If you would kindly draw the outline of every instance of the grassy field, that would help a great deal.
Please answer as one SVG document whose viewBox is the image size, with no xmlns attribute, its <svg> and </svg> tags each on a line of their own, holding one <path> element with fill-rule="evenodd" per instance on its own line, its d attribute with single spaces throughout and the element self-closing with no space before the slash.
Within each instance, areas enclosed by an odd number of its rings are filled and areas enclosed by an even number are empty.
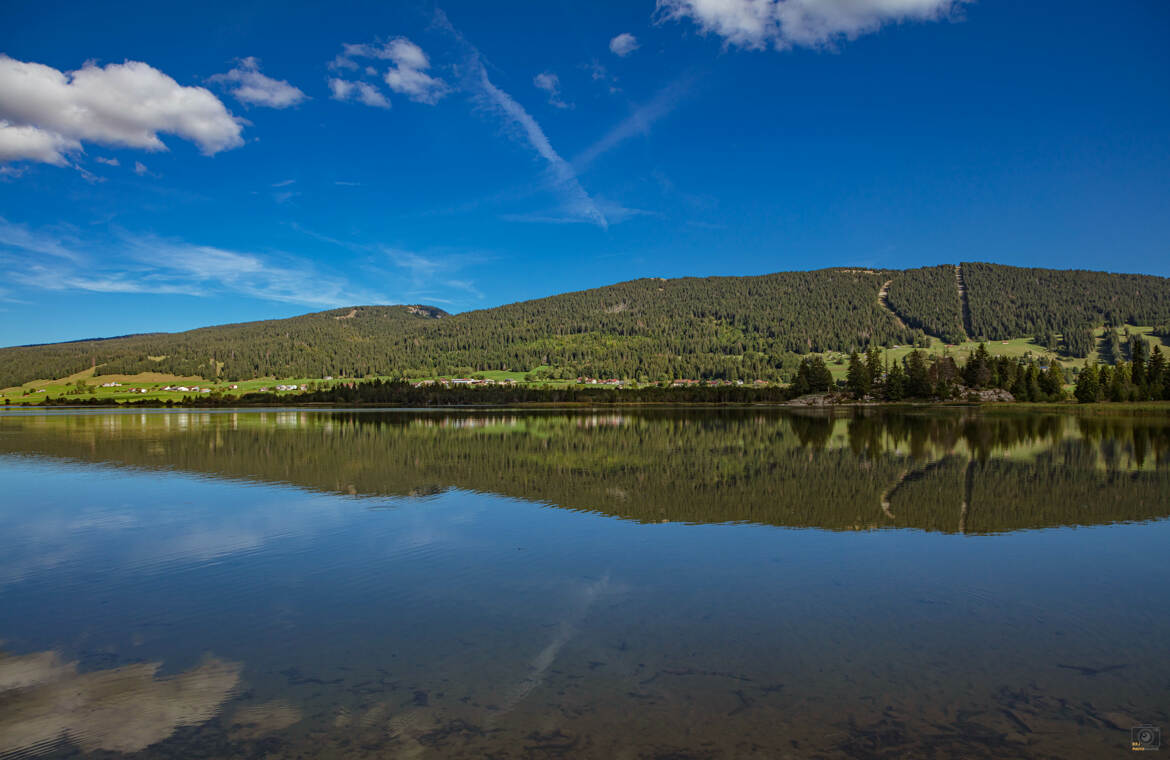
<svg viewBox="0 0 1170 760">
<path fill-rule="evenodd" d="M 164 387 L 173 386 L 194 387 L 234 395 L 267 389 L 274 392 L 275 385 L 310 385 L 324 382 L 318 378 L 260 378 L 233 383 L 190 376 L 178 376 L 161 373 L 118 374 L 94 376 L 94 369 L 89 369 L 68 377 L 52 380 L 38 380 L 0 390 L 0 405 L 6 400 L 12 402 L 38 403 L 49 396 L 83 401 L 91 398 L 125 400 L 151 399 L 179 401 L 188 396 L 201 394 L 197 392 L 165 391 Z M 101 387 L 105 383 L 121 383 L 116 387 Z M 135 392 L 131 389 L 146 389 L 145 393 Z"/>
<path fill-rule="evenodd" d="M 91 398 L 125 400 L 150 399 L 180 401 L 185 397 L 199 393 L 162 390 L 168 386 L 192 386 L 232 395 L 264 391 L 276 392 L 275 385 L 312 386 L 349 380 L 344 378 L 325 380 L 321 378 L 258 378 L 234 383 L 191 376 L 183 377 L 159 373 L 142 373 L 134 375 L 95 375 L 92 368 L 64 378 L 31 381 L 22 385 L 0 390 L 0 403 L 38 403 L 48 396 L 74 398 L 80 401 Z M 1029 357 L 1047 361 L 1058 356 L 1030 338 L 1017 338 L 1006 341 L 991 341 L 986 344 L 989 352 L 995 356 Z M 924 350 L 931 355 L 949 355 L 962 364 L 979 344 L 972 341 L 955 344 L 946 344 L 932 337 L 930 346 Z M 848 367 L 848 355 L 840 352 L 827 352 L 822 355 L 835 380 L 845 379 Z M 480 371 L 471 376 L 477 378 L 524 383 L 528 372 L 514 371 Z M 1151 345 L 1167 349 L 1159 338 L 1151 334 L 1153 329 L 1149 326 L 1128 326 L 1129 332 L 1143 334 Z M 889 361 L 900 360 L 913 350 L 913 346 L 901 346 L 884 350 L 883 355 Z M 540 387 L 564 387 L 575 383 L 553 380 L 531 383 Z M 1061 358 L 1061 363 L 1067 368 L 1083 366 L 1086 360 Z M 428 380 L 453 379 L 454 376 L 409 378 L 413 382 Z M 120 387 L 100 387 L 104 383 L 121 383 Z M 1097 328 L 1096 333 L 1099 339 L 1104 333 L 1106 328 Z M 1087 358 L 1094 362 L 1099 358 L 1096 351 Z M 146 389 L 145 393 L 131 392 L 133 388 Z"/>
<path fill-rule="evenodd" d="M 1035 342 L 1032 338 L 1017 338 L 1012 340 L 987 342 L 987 351 L 994 356 L 1006 356 L 1019 358 L 1032 356 L 1037 359 L 1050 359 L 1058 355 Z M 961 366 L 977 348 L 979 343 L 975 341 L 968 341 L 957 344 L 947 344 L 933 336 L 930 340 L 930 346 L 921 350 L 931 356 L 952 356 Z M 830 352 L 822 355 L 835 379 L 845 379 L 848 368 L 848 354 L 837 352 Z M 883 350 L 883 357 L 888 361 L 900 361 L 914 350 L 914 346 L 901 346 Z M 1066 358 L 1061 361 L 1066 367 L 1084 360 L 1070 360 Z"/>
<path fill-rule="evenodd" d="M 1082 367 L 1086 361 L 1096 362 L 1100 359 L 1095 350 L 1086 359 L 1071 359 L 1049 350 L 1029 337 L 1000 341 L 988 341 L 986 345 L 989 353 L 994 356 L 1006 356 L 1018 358 L 1032 357 L 1046 362 L 1056 357 L 1065 368 Z M 961 366 L 980 344 L 976 341 L 967 341 L 956 344 L 946 344 L 932 336 L 930 348 L 923 349 L 928 355 L 951 355 Z M 822 355 L 835 379 L 845 379 L 848 367 L 848 355 L 838 352 L 829 352 Z M 1142 334 L 1152 347 L 1161 345 L 1163 353 L 1167 351 L 1163 341 L 1152 333 L 1154 327 L 1127 325 L 1129 332 Z M 889 360 L 900 360 L 913 350 L 912 345 L 883 350 L 883 355 Z M 1105 334 L 1104 327 L 1094 330 L 1098 340 Z"/>
</svg>

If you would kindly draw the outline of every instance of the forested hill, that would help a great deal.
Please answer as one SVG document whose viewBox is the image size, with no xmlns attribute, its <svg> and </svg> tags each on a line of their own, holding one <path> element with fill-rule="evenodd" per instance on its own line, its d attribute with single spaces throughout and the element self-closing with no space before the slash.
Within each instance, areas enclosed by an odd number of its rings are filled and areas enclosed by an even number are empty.
<svg viewBox="0 0 1170 760">
<path fill-rule="evenodd" d="M 0 349 L 0 387 L 64 376 L 95 366 L 98 375 L 150 371 L 235 380 L 256 377 L 360 377 L 376 375 L 420 376 L 462 374 L 485 370 L 527 371 L 542 366 L 550 376 L 575 377 L 579 374 L 649 380 L 672 378 L 778 379 L 788 375 L 802 353 L 911 343 L 931 334 L 951 343 L 967 337 L 993 339 L 1037 335 L 1062 336 L 1058 344 L 1069 356 L 1083 356 L 1094 347 L 1090 329 L 1103 325 L 1170 323 L 1170 279 L 1152 276 L 1019 268 L 980 262 L 908 270 L 830 269 L 746 277 L 645 279 L 455 315 L 428 306 L 372 306 L 350 307 L 285 319 L 204 328 L 176 334 L 153 333 L 109 339 Z"/>
</svg>

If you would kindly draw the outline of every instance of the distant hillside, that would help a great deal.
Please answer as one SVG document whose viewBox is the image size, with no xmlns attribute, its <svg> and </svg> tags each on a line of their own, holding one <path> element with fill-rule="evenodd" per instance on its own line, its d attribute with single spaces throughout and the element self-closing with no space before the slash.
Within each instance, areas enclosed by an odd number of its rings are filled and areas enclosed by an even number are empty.
<svg viewBox="0 0 1170 760">
<path fill-rule="evenodd" d="M 387 335 L 396 334 L 415 323 L 449 316 L 444 310 L 428 306 L 372 306 L 331 310 L 291 318 L 214 326 L 178 333 L 151 333 L 112 338 L 0 349 L 0 388 L 37 379 L 64 377 L 96 365 L 98 374 L 129 374 L 141 372 L 161 372 L 184 376 L 221 377 L 228 379 L 269 376 L 359 376 L 373 373 L 372 358 L 378 351 L 370 347 Z"/>
<path fill-rule="evenodd" d="M 1170 279 L 1152 276 L 1018 268 L 979 262 L 900 271 L 839 268 L 748 277 L 645 279 L 455 315 L 427 306 L 366 306 L 338 309 L 292 318 L 107 339 L 0 349 L 0 388 L 42 378 L 63 377 L 93 366 L 98 375 L 150 371 L 236 380 L 262 376 L 295 377 L 462 374 L 483 370 L 527 371 L 537 367 L 556 377 L 586 375 L 654 380 L 668 378 L 778 379 L 787 375 L 802 353 L 913 343 L 929 334 L 953 343 L 967 336 L 994 340 L 1035 335 L 1063 334 L 1062 349 L 1071 356 L 1084 356 L 1095 348 L 1090 329 L 1106 324 L 1165 324 L 1170 321 Z"/>
</svg>

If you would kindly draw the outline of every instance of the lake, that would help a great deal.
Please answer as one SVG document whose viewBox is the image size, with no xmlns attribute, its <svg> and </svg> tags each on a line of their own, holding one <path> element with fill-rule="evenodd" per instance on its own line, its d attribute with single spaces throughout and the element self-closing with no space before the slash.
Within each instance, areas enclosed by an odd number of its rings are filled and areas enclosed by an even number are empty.
<svg viewBox="0 0 1170 760">
<path fill-rule="evenodd" d="M 0 422 L 0 756 L 270 757 L 521 758 L 1102 758 L 1128 753 L 1132 725 L 1170 726 L 1170 519 L 1170 418 L 964 410 L 856 410 L 835 416 L 778 410 L 288 411 L 4 412 Z"/>
</svg>

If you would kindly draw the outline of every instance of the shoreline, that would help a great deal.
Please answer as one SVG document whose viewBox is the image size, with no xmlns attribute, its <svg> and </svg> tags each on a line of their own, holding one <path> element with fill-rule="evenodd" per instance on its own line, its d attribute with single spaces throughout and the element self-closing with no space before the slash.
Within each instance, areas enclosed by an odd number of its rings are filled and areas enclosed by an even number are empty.
<svg viewBox="0 0 1170 760">
<path fill-rule="evenodd" d="M 0 412 L 49 410 L 72 411 L 182 411 L 186 412 L 299 410 L 398 411 L 467 411 L 517 409 L 551 410 L 644 409 L 754 409 L 783 410 L 821 413 L 836 410 L 864 410 L 917 411 L 929 409 L 977 410 L 999 413 L 1027 412 L 1046 413 L 1111 414 L 1164 413 L 1170 415 L 1170 401 L 1110 402 L 1079 403 L 1075 401 L 1049 402 L 904 401 L 895 402 L 849 401 L 819 405 L 766 401 L 534 401 L 434 404 L 335 402 L 212 403 L 206 404 L 118 402 L 71 404 L 14 404 L 0 406 Z"/>
</svg>

